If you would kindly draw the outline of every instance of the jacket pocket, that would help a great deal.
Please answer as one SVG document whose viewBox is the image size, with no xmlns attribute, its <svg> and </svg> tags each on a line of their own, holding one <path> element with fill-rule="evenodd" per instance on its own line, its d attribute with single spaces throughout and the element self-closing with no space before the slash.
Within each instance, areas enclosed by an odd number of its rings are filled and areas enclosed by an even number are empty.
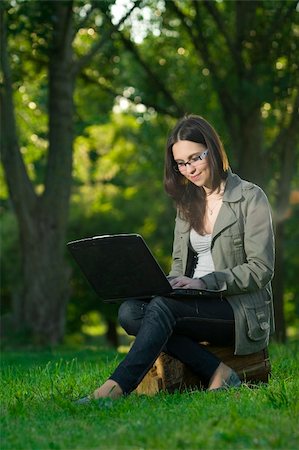
<svg viewBox="0 0 299 450">
<path fill-rule="evenodd" d="M 231 267 L 245 263 L 247 260 L 245 253 L 244 246 L 244 234 L 236 233 L 232 233 L 232 230 L 225 230 L 221 236 L 222 247 L 224 255 L 229 255 L 230 259 L 230 267 Z"/>
<path fill-rule="evenodd" d="M 245 307 L 245 313 L 248 329 L 248 336 L 252 341 L 257 341 L 268 338 L 270 330 L 268 306 L 267 305 L 263 307 L 255 308 Z"/>
</svg>

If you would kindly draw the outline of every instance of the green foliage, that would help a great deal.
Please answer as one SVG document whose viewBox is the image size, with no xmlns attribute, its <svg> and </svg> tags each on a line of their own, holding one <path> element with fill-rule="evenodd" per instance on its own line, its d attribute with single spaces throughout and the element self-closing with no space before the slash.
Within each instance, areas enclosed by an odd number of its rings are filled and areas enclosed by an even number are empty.
<svg viewBox="0 0 299 450">
<path fill-rule="evenodd" d="M 116 353 L 93 349 L 77 351 L 58 350 L 46 352 L 4 353 L 2 358 L 1 409 L 1 449 L 6 450 L 25 450 L 50 448 L 55 449 L 90 449 L 94 448 L 115 449 L 180 449 L 184 448 L 197 449 L 267 449 L 292 450 L 298 447 L 299 437 L 297 424 L 299 387 L 298 380 L 298 343 L 291 346 L 272 345 L 270 350 L 273 372 L 269 385 L 263 385 L 251 390 L 245 385 L 241 389 L 214 393 L 205 392 L 161 393 L 153 397 L 141 396 L 134 394 L 116 401 L 101 402 L 99 409 L 98 401 L 86 406 L 76 406 L 72 400 L 87 394 L 105 380 L 123 356 Z"/>
<path fill-rule="evenodd" d="M 74 124 L 75 134 L 73 189 L 67 240 L 104 233 L 137 232 L 144 236 L 166 272 L 169 268 L 173 228 L 174 208 L 163 192 L 162 178 L 165 138 L 176 117 L 186 112 L 199 113 L 215 124 L 226 146 L 232 167 L 236 167 L 245 150 L 241 144 L 242 124 L 256 106 L 261 114 L 262 153 L 253 158 L 255 171 L 267 185 L 272 204 L 280 188 L 281 167 L 286 153 L 281 145 L 278 151 L 268 152 L 282 127 L 288 125 L 293 109 L 293 102 L 298 89 L 298 61 L 296 50 L 298 35 L 295 6 L 292 0 L 281 2 L 193 2 L 189 0 L 167 2 L 146 0 L 121 27 L 113 32 L 107 16 L 113 9 L 115 2 L 82 1 L 75 0 L 73 4 L 74 44 L 74 62 L 88 53 L 96 42 L 103 39 L 103 45 L 76 79 Z M 42 195 L 48 154 L 48 89 L 47 68 L 53 24 L 53 1 L 3 1 L 1 6 L 7 9 L 10 63 L 12 71 L 15 108 L 21 152 L 28 172 L 37 193 Z M 8 312 L 21 280 L 16 224 L 13 218 L 1 167 L 0 172 L 1 190 L 2 236 L 1 255 L 3 312 Z M 286 319 L 295 328 L 298 314 L 298 232 L 298 219 L 295 212 L 286 223 L 285 248 Z M 68 310 L 68 331 L 73 333 L 80 328 L 82 315 L 98 308 L 105 317 L 115 317 L 117 308 L 107 307 L 98 300 L 71 259 L 67 256 L 73 271 L 71 282 L 72 295 Z M 216 8 L 220 22 L 214 20 L 210 7 Z M 204 53 L 205 48 L 209 50 L 213 69 Z M 229 97 L 232 108 L 222 109 Z M 238 130 L 234 137 L 231 128 Z"/>
<path fill-rule="evenodd" d="M 141 28 L 143 39 L 135 39 L 135 46 L 128 56 L 124 53 L 120 61 L 120 79 L 135 89 L 131 97 L 133 102 L 137 96 L 145 104 L 175 116 L 187 112 L 199 113 L 215 124 L 225 142 L 232 166 L 263 185 L 271 193 L 276 182 L 275 190 L 279 189 L 279 174 L 284 153 L 282 148 L 272 149 L 272 145 L 282 129 L 287 127 L 296 108 L 295 98 L 298 93 L 298 60 L 296 50 L 298 46 L 298 29 L 296 5 L 292 0 L 281 2 L 207 2 L 179 1 L 161 2 L 161 7 L 149 0 L 143 4 L 151 9 L 151 20 L 156 26 L 149 25 L 145 19 L 139 24 L 134 18 L 126 23 L 126 32 L 133 40 L 137 30 Z M 251 156 L 243 167 L 243 159 L 248 151 Z M 250 151 L 248 140 L 257 142 Z M 258 118 L 259 125 L 252 120 L 255 113 Z M 256 171 L 257 161 L 261 170 Z M 124 50 L 128 49 L 129 45 L 124 45 Z"/>
<path fill-rule="evenodd" d="M 165 271 L 169 271 L 175 209 L 163 191 L 163 172 L 165 137 L 168 127 L 168 121 L 158 121 L 155 117 L 139 123 L 134 116 L 115 114 L 110 116 L 109 122 L 102 125 L 94 125 L 87 128 L 84 135 L 78 138 L 75 143 L 74 164 L 74 183 L 70 215 L 68 240 L 103 234 L 126 233 L 139 233 L 144 236 Z M 86 284 L 82 274 L 70 259 L 73 268 L 72 287 L 72 295 L 69 307 L 69 318 L 68 329 L 73 331 L 79 326 L 82 314 L 90 310 L 99 310 L 107 317 L 115 315 L 117 307 L 101 303 L 90 287 Z"/>
<path fill-rule="evenodd" d="M 295 205 L 291 215 L 286 224 L 286 239 L 285 256 L 284 267 L 285 287 L 284 301 L 286 322 L 289 327 L 289 334 L 293 337 L 298 336 L 299 332 L 299 284 L 298 279 L 299 257 L 298 251 L 299 233 L 298 225 L 299 217 L 299 209 L 298 205 Z"/>
</svg>

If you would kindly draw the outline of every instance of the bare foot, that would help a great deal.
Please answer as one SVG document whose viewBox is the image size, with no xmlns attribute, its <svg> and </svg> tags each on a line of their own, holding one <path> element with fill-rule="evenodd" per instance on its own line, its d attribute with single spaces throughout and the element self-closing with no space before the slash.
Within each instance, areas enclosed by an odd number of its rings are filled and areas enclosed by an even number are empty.
<svg viewBox="0 0 299 450">
<path fill-rule="evenodd" d="M 210 381 L 208 389 L 209 390 L 218 389 L 216 388 L 222 387 L 232 371 L 232 369 L 228 366 L 221 362 L 211 378 Z"/>
<path fill-rule="evenodd" d="M 108 398 L 115 399 L 123 395 L 123 392 L 121 388 L 118 383 L 112 380 L 108 379 L 105 383 L 94 391 L 92 395 L 94 399 L 103 398 Z"/>
</svg>

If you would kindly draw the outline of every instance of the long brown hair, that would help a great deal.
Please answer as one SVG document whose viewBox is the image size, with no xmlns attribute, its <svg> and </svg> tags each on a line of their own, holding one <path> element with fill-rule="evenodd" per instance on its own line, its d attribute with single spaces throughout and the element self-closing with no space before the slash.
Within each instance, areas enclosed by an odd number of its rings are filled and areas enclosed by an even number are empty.
<svg viewBox="0 0 299 450">
<path fill-rule="evenodd" d="M 208 156 L 208 162 L 210 167 L 211 177 L 212 191 L 219 189 L 222 181 L 226 179 L 229 166 L 227 156 L 221 141 L 217 133 L 214 129 L 206 120 L 199 116 L 195 115 L 187 115 L 178 122 L 170 134 L 167 142 L 165 160 L 164 183 L 165 190 L 174 200 L 181 216 L 184 219 L 190 224 L 190 228 L 193 228 L 200 233 L 204 233 L 204 218 L 206 206 L 206 194 L 203 187 L 199 187 L 189 181 L 179 172 L 175 170 L 175 162 L 172 149 L 174 144 L 181 140 L 186 140 L 205 145 L 209 151 Z"/>
</svg>

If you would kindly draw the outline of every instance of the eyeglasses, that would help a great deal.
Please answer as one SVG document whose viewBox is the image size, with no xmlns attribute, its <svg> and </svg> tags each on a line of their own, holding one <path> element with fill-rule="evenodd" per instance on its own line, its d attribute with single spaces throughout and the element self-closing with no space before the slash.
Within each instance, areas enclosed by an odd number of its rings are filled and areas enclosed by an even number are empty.
<svg viewBox="0 0 299 450">
<path fill-rule="evenodd" d="M 180 161 L 176 163 L 173 167 L 175 171 L 184 172 L 187 170 L 187 165 L 191 165 L 195 167 L 203 160 L 208 156 L 208 149 L 203 152 L 203 153 L 196 155 L 195 155 L 186 162 L 182 162 Z"/>
</svg>

